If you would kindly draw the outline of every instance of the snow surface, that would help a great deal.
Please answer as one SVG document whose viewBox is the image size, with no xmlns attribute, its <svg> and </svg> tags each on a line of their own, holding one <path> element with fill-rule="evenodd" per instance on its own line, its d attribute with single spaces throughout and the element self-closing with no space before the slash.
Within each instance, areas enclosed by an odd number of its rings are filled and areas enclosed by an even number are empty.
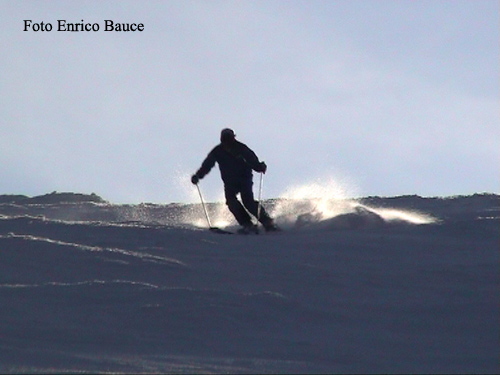
<svg viewBox="0 0 500 375">
<path fill-rule="evenodd" d="M 357 200 L 313 199 L 279 199 L 264 202 L 285 231 L 281 233 L 244 236 L 209 233 L 201 205 L 113 205 L 99 199 L 71 199 L 71 194 L 58 201 L 57 194 L 32 200 L 21 196 L 0 197 L 0 372 L 102 372 L 255 373 L 499 373 L 499 278 L 500 196 L 489 194 L 445 198 L 399 197 L 369 197 Z M 214 223 L 232 229 L 236 228 L 224 205 L 211 203 L 208 208 Z"/>
</svg>

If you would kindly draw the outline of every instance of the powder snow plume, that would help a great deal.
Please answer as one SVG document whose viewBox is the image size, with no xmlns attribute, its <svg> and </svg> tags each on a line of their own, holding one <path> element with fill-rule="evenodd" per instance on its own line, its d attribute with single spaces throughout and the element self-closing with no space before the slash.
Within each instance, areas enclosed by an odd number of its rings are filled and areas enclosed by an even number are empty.
<svg viewBox="0 0 500 375">
<path fill-rule="evenodd" d="M 353 196 L 357 195 L 358 189 L 356 186 L 330 178 L 325 182 L 317 181 L 291 187 L 282 194 L 276 204 L 272 212 L 272 216 L 275 217 L 281 226 L 286 227 L 294 226 L 300 221 L 305 219 L 309 222 L 319 222 L 349 214 L 369 213 L 379 217 L 386 222 L 397 221 L 406 222 L 412 224 L 430 224 L 437 220 L 431 216 L 423 213 L 408 210 L 404 210 L 393 208 L 380 208 L 368 206 L 363 204 Z"/>
<path fill-rule="evenodd" d="M 316 221 L 324 220 L 335 216 L 353 211 L 352 205 L 354 201 L 351 198 L 358 188 L 345 183 L 341 183 L 331 178 L 322 183 L 320 180 L 290 187 L 280 196 L 278 201 L 271 214 L 278 221 L 281 226 L 286 227 L 293 226 L 301 215 L 312 215 Z"/>
</svg>

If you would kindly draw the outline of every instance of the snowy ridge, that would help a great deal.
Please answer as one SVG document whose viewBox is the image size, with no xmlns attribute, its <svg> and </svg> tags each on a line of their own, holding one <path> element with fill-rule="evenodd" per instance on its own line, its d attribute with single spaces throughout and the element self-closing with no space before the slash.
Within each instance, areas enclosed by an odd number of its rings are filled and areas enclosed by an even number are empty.
<svg viewBox="0 0 500 375">
<path fill-rule="evenodd" d="M 424 198 L 419 196 L 381 197 L 370 197 L 355 199 L 341 198 L 333 198 L 328 194 L 321 198 L 287 197 L 269 200 L 263 202 L 273 216 L 283 225 L 290 229 L 299 229 L 306 220 L 308 224 L 336 218 L 339 225 L 342 218 L 349 220 L 356 216 L 377 220 L 382 223 L 432 224 L 453 216 L 469 214 L 493 218 L 499 217 L 498 208 L 499 196 L 494 194 L 478 194 L 471 196 L 462 196 L 438 198 Z M 29 203 L 46 199 L 26 198 L 20 202 L 28 202 L 20 205 L 18 199 L 9 204 L 7 196 L 0 200 L 0 217 L 12 217 L 29 216 L 69 222 L 92 222 L 96 225 L 104 223 L 128 226 L 169 226 L 189 228 L 194 226 L 202 228 L 207 226 L 201 204 L 159 204 L 115 205 L 106 202 L 99 197 L 91 195 L 89 199 L 94 199 L 100 202 L 86 202 L 79 194 L 75 200 L 58 202 L 50 193 L 50 204 Z M 208 203 L 207 207 L 214 222 L 223 227 L 236 225 L 224 203 Z M 62 198 L 70 196 L 68 192 L 63 194 Z M 345 228 L 346 224 L 339 227 Z"/>
<path fill-rule="evenodd" d="M 264 203 L 288 229 L 278 236 L 220 236 L 195 225 L 203 213 L 199 205 L 113 205 L 106 203 L 71 202 L 15 206 L 5 203 L 0 205 L 0 372 L 139 372 L 210 373 L 469 372 L 496 373 L 498 366 L 499 307 L 498 302 L 500 207 L 498 196 L 486 194 L 445 199 L 415 197 L 367 198 L 356 200 L 269 200 Z M 208 206 L 214 218 L 226 208 L 213 202 Z M 424 225 L 414 217 L 434 218 Z M 411 219 L 400 216 L 410 212 Z"/>
</svg>

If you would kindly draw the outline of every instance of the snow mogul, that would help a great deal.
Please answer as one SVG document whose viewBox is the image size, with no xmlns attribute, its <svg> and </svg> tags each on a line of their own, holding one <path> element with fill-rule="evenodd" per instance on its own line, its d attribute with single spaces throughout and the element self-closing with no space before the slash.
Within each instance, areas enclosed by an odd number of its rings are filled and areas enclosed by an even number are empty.
<svg viewBox="0 0 500 375">
<path fill-rule="evenodd" d="M 226 204 L 238 223 L 242 227 L 239 232 L 244 233 L 258 233 L 257 226 L 253 224 L 249 213 L 256 217 L 262 224 L 266 231 L 276 231 L 278 229 L 273 220 L 262 206 L 254 199 L 253 188 L 253 175 L 252 170 L 261 173 L 265 174 L 267 167 L 265 163 L 260 161 L 254 152 L 247 146 L 236 139 L 236 135 L 232 129 L 226 128 L 221 131 L 220 140 L 220 144 L 214 147 L 208 155 L 197 172 L 192 176 L 191 181 L 195 185 L 206 175 L 207 175 L 217 162 L 224 185 L 224 189 Z M 240 194 L 242 203 L 237 198 L 237 194 Z"/>
</svg>

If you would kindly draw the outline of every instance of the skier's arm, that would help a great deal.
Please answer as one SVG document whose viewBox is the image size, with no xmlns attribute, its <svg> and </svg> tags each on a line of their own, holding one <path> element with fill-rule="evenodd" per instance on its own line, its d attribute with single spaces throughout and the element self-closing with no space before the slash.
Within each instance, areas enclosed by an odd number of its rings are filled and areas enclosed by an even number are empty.
<svg viewBox="0 0 500 375">
<path fill-rule="evenodd" d="M 201 179 L 206 175 L 207 175 L 214 166 L 216 162 L 216 157 L 215 159 L 214 151 L 212 150 L 203 162 L 199 170 L 198 170 L 195 175 L 199 178 L 197 179 Z"/>
<path fill-rule="evenodd" d="M 256 155 L 249 147 L 245 146 L 241 153 L 243 158 L 250 167 L 257 172 L 261 172 L 265 173 L 267 169 L 267 167 L 265 163 L 264 162 L 260 162 L 257 156 Z"/>
</svg>

